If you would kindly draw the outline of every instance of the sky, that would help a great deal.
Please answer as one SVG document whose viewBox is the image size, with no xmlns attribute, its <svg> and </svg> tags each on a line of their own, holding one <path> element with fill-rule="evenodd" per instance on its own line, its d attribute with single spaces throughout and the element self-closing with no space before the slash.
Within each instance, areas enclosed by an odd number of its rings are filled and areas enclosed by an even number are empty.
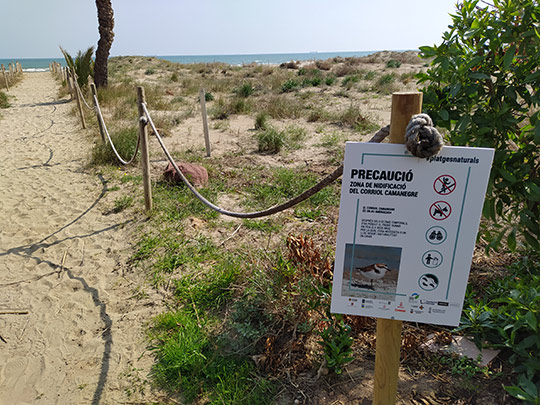
<svg viewBox="0 0 540 405">
<path fill-rule="evenodd" d="M 115 20 L 115 37 L 110 56 L 129 55 L 195 55 L 356 51 L 399 50 L 415 49 L 423 45 L 440 44 L 443 33 L 451 22 L 450 13 L 455 12 L 455 0 L 112 0 Z M 92 0 L 2 0 L 0 31 L 0 58 L 46 58 L 61 57 L 59 45 L 72 54 L 97 44 L 98 38 L 96 2 Z"/>
</svg>

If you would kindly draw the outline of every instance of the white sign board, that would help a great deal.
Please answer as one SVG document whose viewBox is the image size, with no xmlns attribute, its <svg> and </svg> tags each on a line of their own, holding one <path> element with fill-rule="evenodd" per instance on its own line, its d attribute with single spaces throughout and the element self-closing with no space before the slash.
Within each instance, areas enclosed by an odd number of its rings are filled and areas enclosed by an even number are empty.
<svg viewBox="0 0 540 405">
<path fill-rule="evenodd" d="M 494 150 L 485 148 L 446 147 L 435 157 L 424 159 L 413 157 L 402 144 L 349 143 L 346 146 L 336 250 L 331 312 L 454 326 L 459 324 L 468 277 Z"/>
</svg>

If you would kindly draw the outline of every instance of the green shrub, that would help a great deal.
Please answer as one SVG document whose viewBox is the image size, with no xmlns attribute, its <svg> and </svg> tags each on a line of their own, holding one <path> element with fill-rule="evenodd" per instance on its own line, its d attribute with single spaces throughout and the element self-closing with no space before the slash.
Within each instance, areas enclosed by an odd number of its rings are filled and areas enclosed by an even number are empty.
<svg viewBox="0 0 540 405">
<path fill-rule="evenodd" d="M 120 156 L 125 160 L 129 160 L 135 151 L 138 135 L 138 127 L 129 127 L 121 129 L 115 131 L 111 130 L 110 133 L 111 138 L 116 149 Z M 94 146 L 91 156 L 91 163 L 95 165 L 115 165 L 120 164 L 108 141 L 104 143 L 99 143 Z"/>
<path fill-rule="evenodd" d="M 380 77 L 377 81 L 377 83 L 379 86 L 383 86 L 394 82 L 396 77 L 394 73 L 388 73 L 390 74 L 385 74 Z"/>
<path fill-rule="evenodd" d="M 239 98 L 233 98 L 230 102 L 228 106 L 229 112 L 232 114 L 245 114 L 250 112 L 251 110 L 251 103 L 247 100 L 244 98 L 237 97 Z"/>
<path fill-rule="evenodd" d="M 348 108 L 338 114 L 338 120 L 342 123 L 355 129 L 358 131 L 367 131 L 376 128 L 376 125 L 363 113 L 358 105 L 351 104 Z"/>
<path fill-rule="evenodd" d="M 9 101 L 8 97 L 6 93 L 2 91 L 0 91 L 0 108 L 8 108 L 12 105 L 9 102 Z"/>
<path fill-rule="evenodd" d="M 259 152 L 263 152 L 273 154 L 277 153 L 281 150 L 285 143 L 286 134 L 275 129 L 270 127 L 265 130 L 260 132 L 257 134 L 258 148 Z"/>
<path fill-rule="evenodd" d="M 393 59 L 387 61 L 386 66 L 388 68 L 399 68 L 401 66 L 401 62 Z"/>
<path fill-rule="evenodd" d="M 287 146 L 291 149 L 299 149 L 307 137 L 307 131 L 305 128 L 294 125 L 290 125 L 285 129 Z"/>
<path fill-rule="evenodd" d="M 427 72 L 418 75 L 419 81 L 428 85 L 424 89 L 424 109 L 435 119 L 435 124 L 448 130 L 448 140 L 454 145 L 495 148 L 495 154 L 484 207 L 483 214 L 488 220 L 483 223 L 483 237 L 490 242 L 487 248 L 497 248 L 505 237 L 509 247 L 514 250 L 521 234 L 524 243 L 540 250 L 540 119 L 538 90 L 540 86 L 540 43 L 538 36 L 539 7 L 537 1 L 523 0 L 500 0 L 491 6 L 480 4 L 476 1 L 467 0 L 462 2 L 453 16 L 449 31 L 443 34 L 443 41 L 440 45 L 420 47 L 421 56 L 434 60 Z"/>
<path fill-rule="evenodd" d="M 479 348 L 486 344 L 501 349 L 506 352 L 509 362 L 514 366 L 514 370 L 518 375 L 517 385 L 506 388 L 508 392 L 515 396 L 521 395 L 526 397 L 527 392 L 540 389 L 540 377 L 538 373 L 540 362 L 540 261 L 537 257 L 525 256 L 521 261 L 513 265 L 511 269 L 513 274 L 502 279 L 496 280 L 482 292 L 468 288 L 462 318 L 458 329 L 473 337 L 474 341 Z"/>
<path fill-rule="evenodd" d="M 396 90 L 395 79 L 396 81 L 396 76 L 393 72 L 388 74 L 384 74 L 379 77 L 376 82 L 375 86 L 373 90 L 383 94 L 390 94 Z"/>
<path fill-rule="evenodd" d="M 209 112 L 211 117 L 214 119 L 222 120 L 227 119 L 229 118 L 230 112 L 226 103 L 224 99 L 219 97 L 210 110 Z"/>
<path fill-rule="evenodd" d="M 342 86 L 347 88 L 350 89 L 354 83 L 355 83 L 359 81 L 359 76 L 357 75 L 351 75 L 345 77 L 342 82 Z"/>
<path fill-rule="evenodd" d="M 205 92 L 205 100 L 206 102 L 213 101 L 214 99 L 214 98 L 213 94 L 209 92 Z"/>
<path fill-rule="evenodd" d="M 133 202 L 133 197 L 131 196 L 123 196 L 116 199 L 115 198 L 113 209 L 112 207 L 112 212 L 114 213 L 118 213 L 132 206 Z"/>
<path fill-rule="evenodd" d="M 155 74 L 155 69 L 149 68 L 147 70 L 146 68 L 145 75 L 151 75 Z"/>
<path fill-rule="evenodd" d="M 354 360 L 352 348 L 353 339 L 351 335 L 351 327 L 344 322 L 342 316 L 338 314 L 333 315 L 328 310 L 326 320 L 329 324 L 319 334 L 322 340 L 318 342 L 323 348 L 324 352 L 324 355 L 328 368 L 332 370 L 337 374 L 341 374 L 343 370 L 344 365 Z"/>
<path fill-rule="evenodd" d="M 367 71 L 364 76 L 364 80 L 370 80 L 374 79 L 377 75 L 377 73 L 375 71 L 371 70 L 369 71 Z"/>
<path fill-rule="evenodd" d="M 302 82 L 302 87 L 304 87 L 315 86 L 313 87 L 319 86 L 322 82 L 322 78 L 320 77 L 313 77 L 311 78 L 305 78 Z"/>
<path fill-rule="evenodd" d="M 266 130 L 268 127 L 268 114 L 264 112 L 260 112 L 256 115 L 255 119 L 255 123 L 254 126 L 255 130 Z"/>
<path fill-rule="evenodd" d="M 317 107 L 310 110 L 308 115 L 307 117 L 307 121 L 310 122 L 327 121 L 331 115 L 323 108 L 321 107 Z"/>
<path fill-rule="evenodd" d="M 177 72 L 173 72 L 171 76 L 170 81 L 174 82 L 178 82 L 179 81 L 179 77 Z"/>
<path fill-rule="evenodd" d="M 292 118 L 293 119 L 301 117 L 302 107 L 299 103 L 292 99 L 284 95 L 278 95 L 276 96 L 271 96 L 264 100 L 264 103 L 261 109 L 267 113 L 272 117 L 276 119 Z"/>
<path fill-rule="evenodd" d="M 325 83 L 328 87 L 329 86 L 333 85 L 336 79 L 336 77 L 332 75 L 330 75 L 325 78 Z"/>
<path fill-rule="evenodd" d="M 255 90 L 251 84 L 252 83 L 244 83 L 234 91 L 237 96 L 242 98 L 246 98 L 253 94 Z"/>
<path fill-rule="evenodd" d="M 290 92 L 296 89 L 300 86 L 299 82 L 293 79 L 286 80 L 283 84 L 281 88 L 281 92 L 285 93 L 286 92 Z"/>
</svg>

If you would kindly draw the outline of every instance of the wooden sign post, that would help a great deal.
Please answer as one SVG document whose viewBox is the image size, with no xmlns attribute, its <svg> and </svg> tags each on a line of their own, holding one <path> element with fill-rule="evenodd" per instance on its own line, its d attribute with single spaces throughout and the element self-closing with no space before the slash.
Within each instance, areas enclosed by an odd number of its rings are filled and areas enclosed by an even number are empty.
<svg viewBox="0 0 540 405">
<path fill-rule="evenodd" d="M 389 319 L 377 318 L 376 351 L 376 355 L 373 404 L 380 405 L 390 405 L 396 402 L 401 340 L 402 321 Z M 421 112 L 422 104 L 422 93 L 418 92 L 404 92 L 392 94 L 392 105 L 389 143 L 405 143 L 405 136 L 406 128 L 412 116 Z"/>
<path fill-rule="evenodd" d="M 377 318 L 376 352 L 373 403 L 377 405 L 391 405 L 396 403 L 400 354 L 402 321 L 455 326 L 459 325 L 473 252 L 494 153 L 494 149 L 446 146 L 436 155 L 421 159 L 409 152 L 404 144 L 406 130 L 413 116 L 421 112 L 422 93 L 394 93 L 392 100 L 392 111 L 389 144 L 348 142 L 345 149 L 332 294 L 331 312 Z M 413 122 L 417 131 L 421 120 L 430 123 L 422 114 Z"/>
</svg>

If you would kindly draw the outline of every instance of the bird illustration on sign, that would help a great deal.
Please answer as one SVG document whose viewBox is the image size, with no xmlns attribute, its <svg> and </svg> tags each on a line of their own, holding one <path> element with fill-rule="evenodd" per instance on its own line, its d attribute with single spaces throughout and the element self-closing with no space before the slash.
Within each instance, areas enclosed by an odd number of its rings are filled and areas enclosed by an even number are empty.
<svg viewBox="0 0 540 405">
<path fill-rule="evenodd" d="M 387 272 L 392 270 L 384 263 L 375 263 L 370 265 L 361 267 L 356 267 L 355 269 L 356 273 L 370 280 L 370 285 L 363 285 L 352 281 L 351 285 L 358 288 L 366 288 L 370 289 L 374 291 L 373 285 L 373 281 L 381 279 L 385 276 Z"/>
</svg>

